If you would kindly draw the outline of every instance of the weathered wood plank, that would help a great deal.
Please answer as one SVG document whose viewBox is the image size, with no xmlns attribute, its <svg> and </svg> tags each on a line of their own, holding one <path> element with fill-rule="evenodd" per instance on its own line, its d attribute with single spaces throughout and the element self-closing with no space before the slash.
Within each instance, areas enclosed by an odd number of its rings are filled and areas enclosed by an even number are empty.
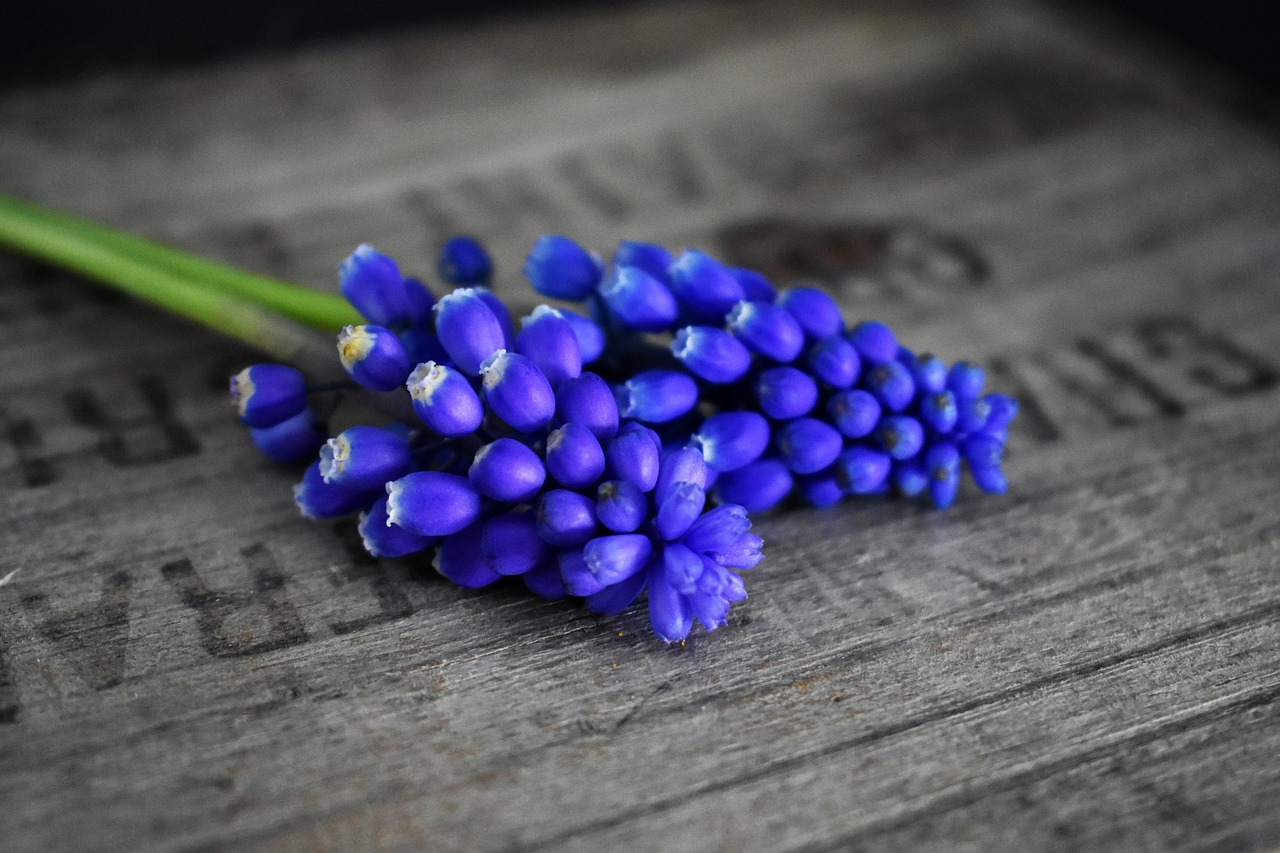
<svg viewBox="0 0 1280 853">
<path fill-rule="evenodd" d="M 0 835 L 5 849 L 718 849 L 1266 848 L 1280 843 L 1277 700 L 1280 696 L 1280 529 L 1270 508 L 1280 465 L 1280 294 L 1274 286 L 1280 218 L 1280 150 L 1123 41 L 1030 4 L 660 6 L 387 38 L 217 67 L 138 73 L 0 94 L 0 186 L 326 288 L 338 257 L 367 239 L 426 270 L 433 241 L 458 228 L 489 236 L 513 296 L 520 253 L 542 231 L 566 231 L 602 247 L 623 236 L 710 247 L 738 261 L 828 287 L 852 315 L 888 319 L 906 342 L 990 363 L 993 384 L 1018 391 L 1025 406 L 1010 447 L 1011 496 L 968 495 L 949 513 L 874 502 L 762 518 L 769 553 L 727 629 L 669 650 L 653 639 L 638 612 L 607 620 L 509 588 L 464 593 L 409 560 L 371 561 L 348 526 L 304 523 L 287 500 L 294 473 L 263 466 L 226 410 L 225 377 L 253 354 L 76 280 L 0 257 L 0 363 Z"/>
</svg>

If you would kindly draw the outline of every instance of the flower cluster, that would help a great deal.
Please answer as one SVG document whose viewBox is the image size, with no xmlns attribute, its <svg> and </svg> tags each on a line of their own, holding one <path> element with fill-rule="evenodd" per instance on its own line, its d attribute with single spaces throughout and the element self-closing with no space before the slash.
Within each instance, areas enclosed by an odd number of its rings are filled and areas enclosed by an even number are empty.
<svg viewBox="0 0 1280 853">
<path fill-rule="evenodd" d="M 437 571 L 463 587 L 480 588 L 505 577 L 520 577 L 531 592 L 547 598 L 581 597 L 595 613 L 620 613 L 646 590 L 652 628 L 666 642 L 682 641 L 696 618 L 708 631 L 726 623 L 730 604 L 747 596 L 738 573 L 760 562 L 762 541 L 751 532 L 745 508 L 729 503 L 707 507 L 712 472 L 698 447 L 665 447 L 659 435 L 620 407 L 613 386 L 583 365 L 603 358 L 606 335 L 593 320 L 573 312 L 540 305 L 516 327 L 505 304 L 484 286 L 492 270 L 487 253 L 471 238 L 453 238 L 442 250 L 439 274 L 456 288 L 438 299 L 419 281 L 403 277 L 394 260 L 362 245 L 341 266 L 342 292 L 369 322 L 342 330 L 336 347 L 349 383 L 401 401 L 413 422 L 355 426 L 326 441 L 322 423 L 308 404 L 310 389 L 301 373 L 287 366 L 266 364 L 248 367 L 232 380 L 232 395 L 256 445 L 274 460 L 295 461 L 317 454 L 295 490 L 296 503 L 307 517 L 322 519 L 360 513 L 359 530 L 370 553 L 385 558 L 434 551 Z M 640 408 L 663 405 L 640 392 Z"/>
<path fill-rule="evenodd" d="M 779 292 L 759 273 L 723 265 L 701 251 L 686 250 L 677 258 L 660 245 L 621 242 L 609 265 L 568 238 L 547 235 L 534 244 L 523 271 L 534 289 L 545 296 L 584 303 L 607 335 L 603 371 L 617 382 L 622 413 L 659 429 L 666 441 L 698 447 L 714 473 L 714 499 L 756 511 L 768 509 L 793 494 L 814 506 L 830 506 L 851 495 L 924 495 L 941 509 L 956 499 L 963 462 L 979 489 L 998 494 L 1007 489 L 1001 461 L 1008 429 L 1018 410 L 1015 399 L 999 393 L 983 393 L 983 369 L 963 361 L 951 365 L 901 346 L 888 326 L 871 320 L 848 327 L 834 299 L 819 289 L 798 286 Z"/>
</svg>

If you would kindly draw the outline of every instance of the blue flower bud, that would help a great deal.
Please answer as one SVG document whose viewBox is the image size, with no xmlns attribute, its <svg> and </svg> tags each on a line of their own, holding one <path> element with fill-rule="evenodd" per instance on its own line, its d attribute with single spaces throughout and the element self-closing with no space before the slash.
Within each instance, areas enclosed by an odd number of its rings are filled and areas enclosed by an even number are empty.
<svg viewBox="0 0 1280 853">
<path fill-rule="evenodd" d="M 766 458 L 755 461 L 736 470 L 722 473 L 716 480 L 714 491 L 717 501 L 726 504 L 737 504 L 752 512 L 762 512 L 772 508 L 788 496 L 794 485 L 793 476 L 785 464 L 778 458 Z"/>
<path fill-rule="evenodd" d="M 480 369 L 484 399 L 490 410 L 516 431 L 528 434 L 543 429 L 555 415 L 556 404 L 555 394 L 545 376 L 532 360 L 515 352 L 500 349 L 482 363 Z"/>
<path fill-rule="evenodd" d="M 1018 410 L 1018 404 L 1015 399 L 1003 394 L 989 394 L 982 398 L 988 405 L 988 416 L 986 422 L 982 427 L 983 431 L 993 435 L 1003 440 L 1009 426 L 1016 417 Z"/>
<path fill-rule="evenodd" d="M 600 614 L 617 614 L 627 609 L 645 587 L 647 582 L 647 569 L 636 573 L 621 582 L 603 588 L 585 598 L 584 603 L 589 611 Z"/>
<path fill-rule="evenodd" d="M 755 392 L 761 408 L 768 416 L 777 420 L 787 420 L 808 414 L 817 402 L 819 393 L 816 381 L 808 374 L 791 366 L 778 366 L 763 371 L 756 380 Z"/>
<path fill-rule="evenodd" d="M 437 540 L 433 537 L 424 537 L 406 530 L 396 525 L 388 523 L 387 506 L 387 497 L 383 495 L 374 502 L 367 512 L 361 514 L 358 529 L 366 549 L 371 555 L 381 558 L 393 558 L 419 552 L 434 545 Z"/>
<path fill-rule="evenodd" d="M 557 425 L 570 422 L 583 424 L 602 442 L 609 440 L 618 432 L 619 409 L 613 392 L 605 381 L 595 373 L 585 372 L 580 376 L 564 381 L 555 392 L 555 421 Z"/>
<path fill-rule="evenodd" d="M 788 363 L 798 357 L 803 348 L 805 339 L 803 331 L 791 314 L 781 307 L 770 303 L 741 301 L 734 306 L 726 318 L 732 333 L 751 350 L 781 363 Z"/>
<path fill-rule="evenodd" d="M 700 450 L 708 466 L 719 471 L 730 471 L 741 467 L 759 458 L 769 444 L 770 432 L 769 424 L 761 414 L 749 411 L 716 413 L 703 421 L 697 433 L 691 439 Z"/>
<path fill-rule="evenodd" d="M 947 386 L 948 369 L 944 362 L 935 356 L 927 354 L 916 356 L 908 352 L 904 351 L 900 360 L 910 371 L 918 393 L 925 395 L 935 395 L 944 391 Z"/>
<path fill-rule="evenodd" d="M 706 497 L 704 489 L 695 483 L 681 482 L 674 484 L 659 501 L 655 521 L 655 526 L 661 538 L 668 541 L 677 539 L 685 533 L 701 513 L 704 506 Z"/>
<path fill-rule="evenodd" d="M 581 354 L 581 360 L 584 365 L 595 361 L 603 352 L 606 345 L 606 339 L 604 331 L 595 320 L 573 311 L 565 309 L 559 309 L 562 315 L 572 326 Z"/>
<path fill-rule="evenodd" d="M 731 605 L 729 600 L 720 595 L 716 595 L 696 592 L 686 598 L 694 615 L 708 632 L 727 625 L 727 618 Z"/>
<path fill-rule="evenodd" d="M 833 335 L 819 340 L 810 347 L 807 354 L 807 362 L 814 375 L 828 386 L 839 389 L 851 387 L 858 378 L 861 368 L 861 364 L 855 348 L 843 336 Z"/>
<path fill-rule="evenodd" d="M 665 284 L 669 282 L 668 271 L 674 260 L 670 252 L 660 245 L 649 243 L 629 241 L 620 241 L 611 263 L 616 267 L 634 267 L 642 270 L 649 275 Z"/>
<path fill-rule="evenodd" d="M 777 293 L 774 287 L 764 275 L 756 271 L 743 268 L 730 268 L 730 272 L 742 287 L 745 301 L 753 301 L 774 302 L 777 298 Z"/>
<path fill-rule="evenodd" d="M 704 559 L 704 570 L 697 582 L 698 592 L 707 595 L 713 595 L 721 597 L 730 602 L 744 600 L 747 596 L 740 577 L 735 573 L 708 559 Z"/>
<path fill-rule="evenodd" d="M 313 456 L 325 441 L 326 434 L 321 423 L 309 409 L 305 409 L 297 414 L 273 426 L 249 429 L 251 440 L 262 453 L 274 461 L 282 463 L 296 462 Z"/>
<path fill-rule="evenodd" d="M 686 249 L 670 268 L 671 290 L 691 321 L 697 323 L 717 325 L 724 322 L 725 317 L 734 306 L 746 297 L 742 286 L 729 269 L 701 251 Z"/>
<path fill-rule="evenodd" d="M 586 561 L 583 547 L 573 547 L 561 549 L 556 558 L 563 583 L 569 594 L 577 596 L 590 596 L 606 589 L 606 584 L 592 572 Z"/>
<path fill-rule="evenodd" d="M 811 506 L 818 508 L 829 508 L 841 502 L 846 497 L 833 467 L 811 475 L 799 476 L 795 478 L 795 488 L 803 500 Z"/>
<path fill-rule="evenodd" d="M 886 453 L 861 446 L 853 446 L 843 451 L 838 458 L 836 473 L 841 486 L 847 494 L 873 494 L 879 492 L 886 483 L 891 467 L 891 459 Z"/>
<path fill-rule="evenodd" d="M 954 502 L 959 484 L 959 467 L 960 455 L 956 445 L 948 441 L 935 443 L 926 453 L 924 463 L 929 476 L 929 484 L 928 488 L 931 499 L 937 508 L 946 509 Z"/>
<path fill-rule="evenodd" d="M 370 323 L 381 326 L 396 326 L 404 324 L 408 318 L 404 280 L 394 260 L 363 243 L 340 266 L 340 287 L 344 296 Z"/>
<path fill-rule="evenodd" d="M 559 310 L 541 304 L 528 316 L 521 321 L 521 329 L 516 338 L 516 350 L 533 361 L 545 375 L 552 388 L 556 388 L 565 380 L 579 376 L 582 371 L 582 355 L 573 326 Z"/>
<path fill-rule="evenodd" d="M 596 483 L 605 471 L 605 455 L 599 441 L 588 427 L 576 422 L 570 422 L 552 431 L 547 437 L 545 457 L 548 471 L 562 486 L 574 489 L 586 488 Z"/>
<path fill-rule="evenodd" d="M 929 484 L 929 474 L 920 458 L 916 458 L 894 463 L 891 473 L 891 479 L 894 487 L 905 497 L 914 497 L 922 493 Z"/>
<path fill-rule="evenodd" d="M 485 558 L 482 543 L 482 525 L 474 524 L 444 538 L 437 553 L 434 565 L 438 572 L 459 586 L 469 589 L 477 589 L 491 584 L 503 577 L 491 567 Z"/>
<path fill-rule="evenodd" d="M 294 368 L 277 364 L 260 364 L 247 367 L 230 380 L 231 401 L 236 405 L 241 421 L 250 427 L 261 428 L 272 427 L 306 410 L 306 382 L 302 374 Z"/>
<path fill-rule="evenodd" d="M 697 592 L 697 583 L 704 570 L 703 557 L 679 542 L 671 542 L 664 546 L 662 557 L 664 578 L 674 588 L 683 595 L 690 595 Z"/>
<path fill-rule="evenodd" d="M 641 492 L 650 492 L 656 484 L 661 462 L 661 446 L 655 433 L 637 422 L 627 421 L 618 431 L 617 435 L 605 445 L 606 473 L 610 478 L 629 482 L 637 486 Z"/>
<path fill-rule="evenodd" d="M 432 326 L 436 299 L 434 295 L 426 285 L 418 279 L 406 278 L 404 282 L 404 287 L 407 321 L 411 327 L 423 328 Z"/>
<path fill-rule="evenodd" d="M 302 480 L 294 488 L 295 502 L 304 517 L 311 519 L 323 519 L 340 517 L 365 508 L 372 504 L 377 497 L 377 492 L 335 484 L 326 483 L 320 471 L 320 462 L 311 463 L 305 472 Z"/>
<path fill-rule="evenodd" d="M 853 389 L 838 392 L 829 399 L 826 408 L 828 416 L 839 431 L 848 438 L 859 438 L 869 435 L 879 421 L 882 413 L 882 408 L 879 402 L 870 392 L 860 389 Z"/>
<path fill-rule="evenodd" d="M 670 345 L 671 351 L 692 373 L 711 383 L 728 383 L 740 379 L 751 367 L 751 352 L 731 334 L 720 328 L 705 326 L 688 326 L 677 331 Z"/>
<path fill-rule="evenodd" d="M 519 575 L 531 570 L 551 557 L 552 549 L 538 535 L 536 517 L 532 511 L 514 511 L 496 515 L 481 525 L 481 545 L 485 560 L 489 567 L 501 575 Z"/>
<path fill-rule="evenodd" d="M 635 531 L 645 519 L 648 507 L 646 494 L 634 483 L 624 480 L 608 480 L 600 484 L 597 490 L 596 515 L 600 523 L 609 530 L 618 533 L 627 533 Z"/>
<path fill-rule="evenodd" d="M 708 487 L 709 471 L 700 451 L 692 447 L 684 447 L 669 453 L 662 461 L 658 477 L 653 492 L 655 503 L 659 506 L 675 486 L 681 483 L 692 483 L 704 489 Z"/>
<path fill-rule="evenodd" d="M 592 539 L 583 546 L 583 557 L 587 568 L 603 586 L 610 586 L 630 577 L 645 567 L 652 555 L 652 544 L 648 537 L 637 533 L 603 535 Z"/>
<path fill-rule="evenodd" d="M 445 365 L 430 361 L 418 365 L 409 376 L 406 384 L 415 412 L 423 423 L 433 431 L 445 437 L 458 437 L 471 434 L 479 428 L 484 419 L 484 409 L 479 397 L 469 381 L 457 371 Z"/>
<path fill-rule="evenodd" d="M 529 591 L 544 599 L 553 601 L 562 599 L 570 595 L 564 584 L 557 560 L 552 558 L 545 561 L 538 566 L 521 575 L 521 579 Z"/>
<path fill-rule="evenodd" d="M 898 361 L 886 361 L 876 366 L 867 373 L 864 379 L 864 384 L 886 409 L 892 412 L 901 412 L 914 400 L 915 386 L 909 370 Z"/>
<path fill-rule="evenodd" d="M 507 333 L 501 320 L 488 303 L 487 292 L 479 288 L 462 288 L 445 295 L 435 306 L 436 333 L 442 346 L 460 370 L 467 375 L 477 375 L 482 363 L 497 351 L 506 347 Z"/>
<path fill-rule="evenodd" d="M 389 480 L 397 479 L 411 471 L 412 456 L 407 442 L 403 436 L 391 430 L 373 426 L 355 426 L 330 439 L 320 450 L 320 471 L 326 483 L 342 485 L 355 489 L 380 491 Z"/>
<path fill-rule="evenodd" d="M 621 416 L 649 423 L 661 423 L 673 420 L 687 413 L 696 405 L 698 398 L 698 389 L 694 380 L 684 373 L 666 369 L 654 369 L 640 372 L 633 376 L 617 389 L 617 410 Z"/>
<path fill-rule="evenodd" d="M 870 365 L 877 365 L 894 361 L 898 350 L 898 345 L 894 334 L 885 324 L 875 321 L 865 321 L 855 326 L 848 336 L 864 362 Z"/>
<path fill-rule="evenodd" d="M 923 422 L 934 431 L 940 433 L 948 433 L 957 425 L 958 411 L 955 395 L 949 389 L 922 397 L 920 401 L 920 415 Z"/>
<path fill-rule="evenodd" d="M 509 503 L 518 503 L 530 500 L 540 491 L 545 482 L 546 472 L 542 461 L 534 451 L 515 439 L 502 437 L 480 448 L 476 453 L 467 475 L 471 484 L 480 494 L 493 499 Z"/>
<path fill-rule="evenodd" d="M 904 460 L 912 457 L 919 453 L 924 443 L 924 431 L 919 421 L 912 417 L 901 415 L 891 415 L 882 419 L 874 432 L 878 445 L 895 460 Z"/>
<path fill-rule="evenodd" d="M 814 418 L 804 417 L 786 423 L 778 429 L 775 442 L 781 459 L 792 472 L 803 474 L 812 474 L 827 468 L 836 460 L 843 447 L 843 436 L 830 424 Z"/>
<path fill-rule="evenodd" d="M 666 580 L 664 567 L 662 561 L 653 561 L 647 569 L 649 612 L 651 626 L 660 639 L 668 643 L 681 642 L 687 637 L 692 627 L 693 616 L 687 598 L 681 594 Z"/>
<path fill-rule="evenodd" d="M 683 536 L 681 541 L 689 548 L 699 553 L 712 554 L 718 553 L 732 547 L 737 540 L 751 528 L 751 522 L 744 507 L 733 504 L 723 504 L 701 515 Z"/>
<path fill-rule="evenodd" d="M 636 267 L 616 267 L 600 286 L 598 292 L 612 314 L 626 327 L 633 330 L 651 332 L 664 331 L 676 321 L 678 308 L 675 298 L 663 282 Z"/>
<path fill-rule="evenodd" d="M 741 570 L 749 570 L 763 560 L 763 540 L 758 535 L 743 532 L 731 544 L 705 556 L 717 565 Z M 726 578 L 732 583 L 740 586 L 740 580 L 731 573 L 724 573 Z M 729 600 L 740 600 L 746 597 L 743 590 L 741 596 Z M 700 586 L 707 576 L 705 570 L 700 582 Z"/>
<path fill-rule="evenodd" d="M 462 477 L 441 472 L 426 471 L 412 473 L 387 484 L 389 522 L 422 536 L 445 536 L 456 533 L 474 522 L 480 513 L 480 497 L 470 483 Z"/>
<path fill-rule="evenodd" d="M 479 285 L 487 284 L 492 274 L 492 261 L 482 244 L 474 238 L 464 235 L 458 235 L 449 239 L 441 246 L 437 268 L 441 279 L 456 286 Z"/>
<path fill-rule="evenodd" d="M 390 391 L 404 384 L 411 367 L 403 344 L 389 329 L 375 325 L 347 326 L 338 336 L 337 344 L 339 355 L 343 368 L 360 385 L 378 391 Z"/>
<path fill-rule="evenodd" d="M 1002 441 L 986 433 L 976 433 L 964 439 L 960 444 L 960 449 L 963 456 L 972 468 L 998 467 L 1002 459 L 1004 446 Z"/>
<path fill-rule="evenodd" d="M 956 427 L 957 431 L 967 433 L 984 429 L 990 415 L 990 405 L 985 398 L 963 397 L 958 396 Z"/>
<path fill-rule="evenodd" d="M 1004 494 L 1007 490 L 1007 481 L 999 464 L 983 467 L 971 466 L 970 473 L 975 483 L 982 491 L 992 494 Z"/>
<path fill-rule="evenodd" d="M 582 544 L 596 534 L 597 520 L 595 516 L 595 501 L 584 495 L 564 489 L 554 489 L 541 494 L 537 504 L 537 523 L 540 537 L 550 545 L 566 548 Z"/>
<path fill-rule="evenodd" d="M 838 305 L 830 295 L 820 289 L 809 287 L 794 287 L 781 291 L 775 302 L 787 310 L 795 319 L 809 338 L 820 339 L 841 334 L 844 330 L 844 322 Z"/>
<path fill-rule="evenodd" d="M 546 235 L 535 241 L 522 271 L 536 292 L 549 297 L 574 301 L 584 300 L 599 283 L 602 273 L 602 266 L 598 259 L 570 239 L 556 235 Z"/>
<path fill-rule="evenodd" d="M 977 398 L 981 393 L 985 378 L 985 374 L 982 368 L 964 361 L 959 361 L 952 366 L 947 379 L 947 387 L 954 392 L 958 400 Z"/>
</svg>

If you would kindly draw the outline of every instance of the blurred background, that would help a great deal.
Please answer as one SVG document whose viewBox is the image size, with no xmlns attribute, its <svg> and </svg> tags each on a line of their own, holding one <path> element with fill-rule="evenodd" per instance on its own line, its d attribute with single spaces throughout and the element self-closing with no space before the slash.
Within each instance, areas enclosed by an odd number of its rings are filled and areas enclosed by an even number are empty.
<svg viewBox="0 0 1280 853">
<path fill-rule="evenodd" d="M 0 77 L 5 81 L 55 78 L 81 74 L 105 66 L 198 61 L 228 55 L 275 51 L 311 42 L 328 41 L 403 27 L 446 27 L 492 19 L 537 16 L 566 10 L 637 5 L 633 0 L 605 4 L 579 0 L 524 2 L 517 0 L 364 0 L 358 4 L 336 0 L 231 0 L 179 3 L 150 0 L 117 0 L 111 3 L 55 2 L 9 0 L 0 32 Z M 1168 2 L 1164 0 L 1092 0 L 1059 4 L 1078 13 L 1084 8 L 1127 24 L 1154 44 L 1171 43 L 1259 86 L 1273 89 L 1280 81 L 1280 68 L 1274 47 L 1274 28 L 1267 26 L 1270 4 L 1233 0 L 1211 4 Z"/>
</svg>

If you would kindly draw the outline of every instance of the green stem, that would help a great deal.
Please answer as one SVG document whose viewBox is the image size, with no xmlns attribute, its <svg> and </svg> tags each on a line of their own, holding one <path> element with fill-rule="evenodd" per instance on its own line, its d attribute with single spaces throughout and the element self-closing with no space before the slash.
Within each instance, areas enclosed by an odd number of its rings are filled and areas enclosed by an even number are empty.
<svg viewBox="0 0 1280 853">
<path fill-rule="evenodd" d="M 115 238 L 128 237 L 90 223 L 0 196 L 0 244 L 74 271 L 114 287 L 268 353 L 279 360 L 296 365 L 317 382 L 347 382 L 336 361 L 333 338 L 266 308 L 270 300 L 250 301 L 261 294 L 246 285 L 258 277 L 242 273 L 236 287 L 219 287 L 220 283 L 199 279 L 194 273 L 216 267 L 225 272 L 239 273 L 196 258 L 137 239 L 147 250 L 134 255 L 122 250 Z M 405 423 L 417 422 L 405 394 L 379 394 L 357 387 L 348 392 L 363 403 Z M 282 285 L 298 292 L 288 297 L 290 303 L 300 307 L 305 299 L 338 298 L 290 285 Z M 350 321 L 322 311 L 311 318 L 326 320 L 321 327 L 326 331 Z M 177 259 L 177 264 L 160 265 L 159 258 Z"/>
<path fill-rule="evenodd" d="M 196 282 L 259 305 L 321 331 L 334 332 L 345 325 L 361 322 L 359 315 L 342 297 L 252 273 L 193 255 L 71 215 L 0 194 L 0 242 L 58 264 L 66 265 L 66 253 L 73 245 L 80 254 L 92 248 L 97 250 L 94 265 L 72 267 L 89 276 L 147 299 L 138 285 L 122 281 L 107 269 L 129 269 L 131 275 L 146 267 L 156 274 Z M 200 316 L 192 318 L 204 322 Z"/>
</svg>

